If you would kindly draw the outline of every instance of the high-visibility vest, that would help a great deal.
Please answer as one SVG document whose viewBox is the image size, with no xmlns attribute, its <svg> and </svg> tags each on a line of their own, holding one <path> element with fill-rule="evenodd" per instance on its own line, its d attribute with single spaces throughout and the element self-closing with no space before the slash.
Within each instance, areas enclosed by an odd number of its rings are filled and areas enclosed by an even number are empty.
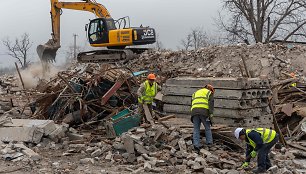
<svg viewBox="0 0 306 174">
<path fill-rule="evenodd" d="M 249 141 L 249 143 L 248 144 L 252 146 L 254 148 L 256 148 L 256 144 L 253 140 L 249 138 L 248 134 L 253 130 L 259 133 L 260 134 L 264 144 L 270 143 L 275 137 L 276 135 L 276 131 L 272 130 L 273 129 L 263 128 L 258 128 L 254 129 L 246 129 L 246 135 Z"/>
<path fill-rule="evenodd" d="M 142 97 L 138 99 L 139 103 L 142 103 L 142 101 L 147 104 L 152 104 L 153 100 L 157 93 L 157 83 L 155 82 L 154 81 L 152 86 L 151 86 L 148 81 L 147 79 L 144 83 L 145 88 L 145 92 L 144 90 L 143 96 L 140 96 Z"/>
<path fill-rule="evenodd" d="M 297 83 L 293 83 L 289 86 L 296 87 L 297 85 Z"/>
<path fill-rule="evenodd" d="M 208 103 L 209 97 L 211 93 L 211 91 L 205 88 L 199 90 L 194 93 L 193 92 L 192 99 L 192 104 L 191 111 L 195 108 L 200 108 L 209 109 L 209 105 Z"/>
</svg>

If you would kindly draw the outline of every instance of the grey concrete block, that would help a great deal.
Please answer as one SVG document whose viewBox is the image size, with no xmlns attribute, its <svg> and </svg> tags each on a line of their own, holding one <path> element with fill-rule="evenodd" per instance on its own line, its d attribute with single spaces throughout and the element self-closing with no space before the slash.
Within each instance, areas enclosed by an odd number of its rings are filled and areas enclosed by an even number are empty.
<svg viewBox="0 0 306 174">
<path fill-rule="evenodd" d="M 202 78 L 182 77 L 178 77 L 180 78 L 176 78 L 168 79 L 166 82 L 167 85 L 184 85 L 196 87 L 202 87 L 206 85 L 207 84 L 212 84 L 215 88 L 226 89 L 241 89 L 262 88 L 267 88 L 269 87 L 271 82 L 267 79 L 251 78 Z"/>
<path fill-rule="evenodd" d="M 216 89 L 214 96 L 215 98 L 230 99 L 251 99 L 266 98 L 270 97 L 272 94 L 271 90 L 269 89 L 240 89 L 242 90 L 234 89 Z"/>
<path fill-rule="evenodd" d="M 218 117 L 214 117 L 213 122 L 216 124 L 222 124 L 229 125 L 233 127 L 264 127 L 268 128 L 273 126 L 273 118 L 271 114 L 267 115 L 264 115 L 260 117 L 251 117 L 240 119 L 230 118 Z"/>
<path fill-rule="evenodd" d="M 4 127 L 36 127 L 42 129 L 44 133 L 44 135 L 48 135 L 53 132 L 57 128 L 53 120 L 38 120 L 32 119 L 34 120 L 28 119 L 12 119 L 12 123 L 8 122 L 2 125 Z"/>
<path fill-rule="evenodd" d="M 267 107 L 268 105 L 268 98 L 263 98 L 261 99 L 249 99 L 235 100 L 219 99 L 215 99 L 214 106 L 215 104 L 215 108 L 220 108 L 237 109 L 249 109 L 256 108 Z"/>
<path fill-rule="evenodd" d="M 270 114 L 270 111 L 268 107 L 262 107 L 264 108 L 259 108 L 243 109 L 239 110 L 239 109 L 217 108 L 214 109 L 214 115 L 217 116 L 228 118 L 237 118 L 254 117 L 258 117 L 264 115 Z M 164 111 L 168 113 L 169 114 L 175 114 L 177 117 L 177 114 L 183 114 L 190 115 L 190 106 L 184 105 L 178 105 L 168 104 L 164 104 Z"/>
<path fill-rule="evenodd" d="M 220 108 L 239 109 L 249 109 L 253 108 L 264 107 L 268 106 L 268 98 L 252 99 L 241 99 L 237 100 L 227 99 L 220 99 L 216 98 L 214 101 L 214 104 L 216 108 Z M 164 96 L 163 98 L 163 102 L 166 103 L 172 104 L 187 105 L 191 106 L 191 97 L 179 96 Z"/>
<path fill-rule="evenodd" d="M 254 117 L 258 117 L 264 115 L 270 114 L 271 112 L 269 108 L 270 107 L 265 107 L 261 108 L 257 108 L 247 109 L 239 110 L 235 109 L 219 108 L 215 108 L 214 111 L 214 115 L 216 116 L 220 116 L 228 118 L 237 118 Z"/>
<path fill-rule="evenodd" d="M 228 99 L 246 99 L 265 98 L 269 97 L 273 94 L 272 93 L 270 89 L 216 89 L 214 96 L 215 98 Z M 192 87 L 187 85 L 183 86 L 179 86 L 167 85 L 168 84 L 164 85 L 162 91 L 163 95 L 183 96 L 189 96 L 191 97 L 194 92 L 202 88 L 198 87 Z"/>
<path fill-rule="evenodd" d="M 8 142 L 15 141 L 20 142 L 24 142 L 39 143 L 40 142 L 43 135 L 43 130 L 39 128 L 35 127 L 4 127 L 0 128 L 0 140 L 3 141 Z"/>
</svg>

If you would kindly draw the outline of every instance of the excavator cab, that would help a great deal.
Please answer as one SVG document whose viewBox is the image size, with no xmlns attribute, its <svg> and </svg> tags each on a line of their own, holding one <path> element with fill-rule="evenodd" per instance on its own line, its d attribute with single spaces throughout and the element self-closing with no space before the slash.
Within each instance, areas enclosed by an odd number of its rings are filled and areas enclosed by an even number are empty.
<svg viewBox="0 0 306 174">
<path fill-rule="evenodd" d="M 153 28 L 145 27 L 129 27 L 129 19 L 126 17 L 117 20 L 116 21 L 112 18 L 98 18 L 91 20 L 88 26 L 87 33 L 89 42 L 91 46 L 96 47 L 106 47 L 110 49 L 123 49 L 127 46 L 136 45 L 143 45 L 155 43 L 156 39 L 155 31 Z"/>
<path fill-rule="evenodd" d="M 88 35 L 89 43 L 92 44 L 104 44 L 109 43 L 109 31 L 112 30 L 116 30 L 115 21 L 111 18 L 97 18 L 95 19 L 90 21 L 89 27 L 87 33 L 88 31 Z"/>
</svg>

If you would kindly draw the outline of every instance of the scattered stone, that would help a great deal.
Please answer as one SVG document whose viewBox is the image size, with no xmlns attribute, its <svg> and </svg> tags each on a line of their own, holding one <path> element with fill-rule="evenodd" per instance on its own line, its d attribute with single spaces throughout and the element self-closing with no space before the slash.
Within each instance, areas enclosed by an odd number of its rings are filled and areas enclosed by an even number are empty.
<svg viewBox="0 0 306 174">
<path fill-rule="evenodd" d="M 278 166 L 273 166 L 269 168 L 268 171 L 269 172 L 273 174 L 273 173 L 277 173 L 278 170 Z"/>
<path fill-rule="evenodd" d="M 204 171 L 205 174 L 218 174 L 217 170 L 213 168 L 205 168 Z"/>
<path fill-rule="evenodd" d="M 89 163 L 94 164 L 94 159 L 92 158 L 85 158 L 80 160 L 80 164 L 91 164 Z"/>
<path fill-rule="evenodd" d="M 102 154 L 102 150 L 100 149 L 98 149 L 93 152 L 91 154 L 92 157 L 97 157 L 101 155 Z"/>
</svg>

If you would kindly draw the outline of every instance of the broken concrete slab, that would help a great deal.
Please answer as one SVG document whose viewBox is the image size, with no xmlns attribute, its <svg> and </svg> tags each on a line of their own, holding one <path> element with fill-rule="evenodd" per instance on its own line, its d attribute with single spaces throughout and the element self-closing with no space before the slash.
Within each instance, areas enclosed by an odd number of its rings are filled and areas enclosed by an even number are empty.
<svg viewBox="0 0 306 174">
<path fill-rule="evenodd" d="M 249 109 L 256 108 L 267 107 L 268 105 L 268 98 L 250 99 L 241 99 L 237 100 L 227 99 L 221 99 L 215 98 L 214 101 L 214 107 L 217 108 L 239 109 Z M 165 101 L 163 102 L 170 104 L 188 105 L 191 106 L 191 97 L 181 96 L 166 96 L 164 97 Z"/>
<path fill-rule="evenodd" d="M 6 142 L 16 141 L 19 142 L 24 142 L 39 143 L 44 133 L 43 129 L 36 127 L 3 127 L 1 128 L 0 129 L 0 140 Z"/>
<path fill-rule="evenodd" d="M 135 149 L 134 151 L 135 145 L 134 147 L 134 142 L 133 138 L 128 135 L 123 135 L 122 138 L 125 149 L 129 155 L 127 159 L 128 162 L 133 162 L 136 160 L 135 153 Z"/>
<path fill-rule="evenodd" d="M 42 157 L 31 149 L 27 147 L 23 144 L 17 143 L 19 144 L 14 144 L 14 146 L 21 149 L 21 152 L 28 156 L 28 157 L 34 161 L 40 160 L 41 158 Z"/>
<path fill-rule="evenodd" d="M 216 89 L 216 90 L 214 94 L 214 98 L 231 99 L 246 99 L 265 98 L 269 97 L 273 94 L 272 93 L 270 89 L 246 89 L 248 90 L 242 89 Z M 166 99 L 170 96 L 189 96 L 191 97 L 193 93 L 202 88 L 196 88 L 189 86 L 174 86 L 164 85 L 163 88 L 163 93 L 164 95 L 162 99 L 165 103 L 166 102 L 170 99 Z"/>
<path fill-rule="evenodd" d="M 252 117 L 253 115 L 251 111 L 257 111 L 254 115 L 262 115 L 268 112 L 267 107 L 262 107 L 254 108 L 250 107 L 249 109 L 243 109 L 219 108 L 215 107 L 214 111 L 214 115 L 219 116 L 224 116 L 234 117 L 241 118 L 242 114 L 243 116 L 245 117 L 248 116 Z M 178 113 L 183 114 L 190 114 L 191 111 L 190 110 L 191 107 L 187 105 L 166 104 L 165 103 L 163 108 L 166 113 L 167 111 L 167 114 L 174 114 Z M 251 114 L 244 115 L 243 114 L 246 113 L 251 113 Z M 258 112 L 260 111 L 263 111 L 263 113 Z M 231 116 L 231 112 L 233 115 Z M 249 110 L 251 110 L 250 111 L 246 111 Z"/>
<path fill-rule="evenodd" d="M 66 136 L 66 134 L 65 134 L 68 129 L 68 125 L 55 125 L 56 127 L 56 129 L 47 136 L 52 140 L 57 141 L 62 138 Z"/>
<path fill-rule="evenodd" d="M 242 119 L 227 118 L 221 117 L 214 117 L 214 123 L 219 124 L 223 124 L 230 125 L 235 127 L 240 126 L 255 127 L 259 125 L 262 127 L 270 128 L 273 127 L 273 117 L 270 113 L 269 115 L 264 115 L 260 117 L 249 117 Z"/>
<path fill-rule="evenodd" d="M 187 84 L 188 84 L 188 86 L 196 87 L 200 87 L 200 88 L 206 85 L 206 84 L 210 84 L 214 86 L 217 89 L 241 89 L 262 88 L 268 88 L 271 83 L 268 79 L 252 78 L 203 78 L 183 77 L 180 77 L 176 78 L 168 79 L 166 82 L 167 85 L 171 85 L 174 86 L 178 85 L 183 86 Z"/>
<path fill-rule="evenodd" d="M 52 132 L 57 129 L 56 125 L 53 120 L 48 120 L 26 119 L 12 119 L 11 122 L 7 122 L 2 125 L 4 127 L 35 127 L 39 128 L 43 130 L 44 135 L 48 135 Z"/>
</svg>

